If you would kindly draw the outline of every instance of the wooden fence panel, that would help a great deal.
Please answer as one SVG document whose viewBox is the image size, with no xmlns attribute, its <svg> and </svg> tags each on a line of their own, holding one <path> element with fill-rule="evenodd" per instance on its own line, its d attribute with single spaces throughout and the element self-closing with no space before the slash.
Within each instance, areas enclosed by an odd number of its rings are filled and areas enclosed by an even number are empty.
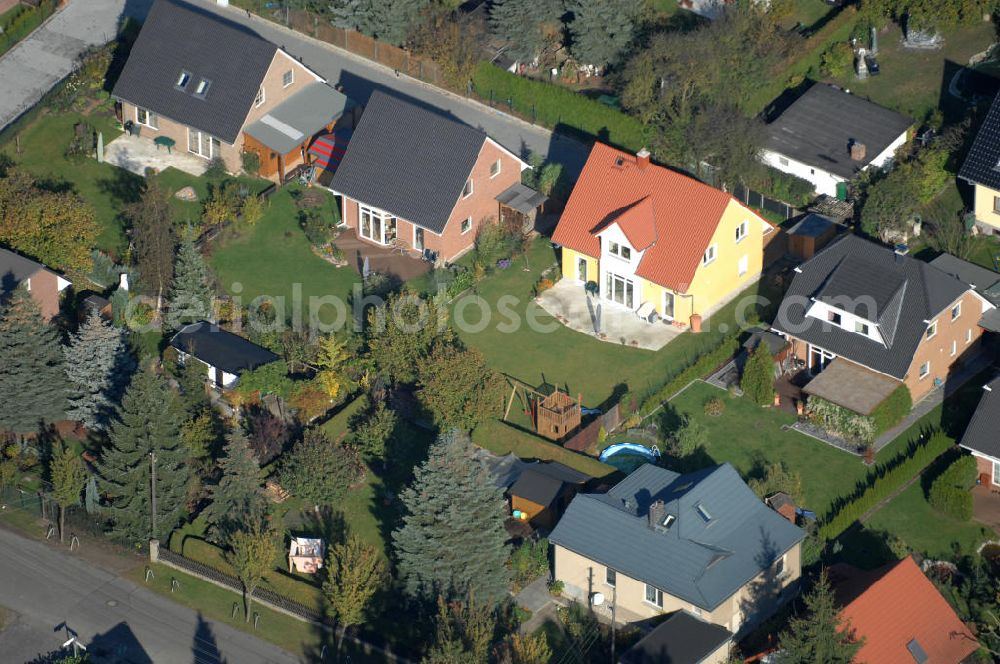
<svg viewBox="0 0 1000 664">
<path fill-rule="evenodd" d="M 337 27 L 325 21 L 319 21 L 316 27 L 316 38 L 341 48 L 346 48 L 346 30 Z"/>
<path fill-rule="evenodd" d="M 378 62 L 395 70 L 400 71 L 406 71 L 409 54 L 406 50 L 381 42 L 376 42 L 377 50 Z"/>
<path fill-rule="evenodd" d="M 377 60 L 376 40 L 355 31 L 346 31 L 346 39 L 345 48 L 361 56 L 371 60 Z"/>
</svg>

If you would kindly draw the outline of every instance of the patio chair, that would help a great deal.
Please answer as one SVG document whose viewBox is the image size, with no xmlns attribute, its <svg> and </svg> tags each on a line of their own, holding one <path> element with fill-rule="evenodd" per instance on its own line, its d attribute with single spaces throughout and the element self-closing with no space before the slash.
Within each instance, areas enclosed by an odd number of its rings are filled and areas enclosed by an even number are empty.
<svg viewBox="0 0 1000 664">
<path fill-rule="evenodd" d="M 636 312 L 637 317 L 648 323 L 652 323 L 656 315 L 656 311 L 654 303 L 650 301 L 646 301 L 640 305 Z"/>
</svg>

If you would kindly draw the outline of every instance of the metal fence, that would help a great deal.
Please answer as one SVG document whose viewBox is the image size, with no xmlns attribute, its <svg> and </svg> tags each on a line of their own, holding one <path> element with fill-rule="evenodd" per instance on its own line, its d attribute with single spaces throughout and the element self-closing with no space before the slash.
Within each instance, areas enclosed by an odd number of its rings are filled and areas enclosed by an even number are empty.
<svg viewBox="0 0 1000 664">
<path fill-rule="evenodd" d="M 733 196 L 748 206 L 758 208 L 772 213 L 778 215 L 787 220 L 799 214 L 799 210 L 789 204 L 779 200 L 768 197 L 761 193 L 750 189 L 741 185 L 735 185 L 732 192 Z"/>
</svg>

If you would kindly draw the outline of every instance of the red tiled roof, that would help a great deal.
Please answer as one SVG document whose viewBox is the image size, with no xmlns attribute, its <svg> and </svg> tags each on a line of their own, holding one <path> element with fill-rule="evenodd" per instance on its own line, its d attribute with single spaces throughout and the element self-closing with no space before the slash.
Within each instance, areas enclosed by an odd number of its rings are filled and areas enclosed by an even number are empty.
<svg viewBox="0 0 1000 664">
<path fill-rule="evenodd" d="M 735 200 L 728 194 L 689 177 L 655 164 L 639 165 L 635 156 L 600 143 L 595 143 L 553 235 L 553 242 L 593 257 L 600 256 L 599 242 L 595 234 L 616 222 L 634 247 L 645 252 L 636 272 L 638 276 L 679 292 L 686 292 L 704 253 L 729 202 Z"/>
<path fill-rule="evenodd" d="M 842 618 L 856 636 L 865 640 L 855 659 L 856 662 L 913 664 L 915 660 L 906 646 L 914 640 L 928 657 L 927 664 L 957 664 L 977 650 L 979 645 L 971 633 L 920 569 L 910 556 L 904 559 L 868 574 L 862 574 L 836 587 L 838 598 L 851 597 L 842 610 Z M 854 596 L 858 582 L 868 581 L 866 589 Z"/>
</svg>

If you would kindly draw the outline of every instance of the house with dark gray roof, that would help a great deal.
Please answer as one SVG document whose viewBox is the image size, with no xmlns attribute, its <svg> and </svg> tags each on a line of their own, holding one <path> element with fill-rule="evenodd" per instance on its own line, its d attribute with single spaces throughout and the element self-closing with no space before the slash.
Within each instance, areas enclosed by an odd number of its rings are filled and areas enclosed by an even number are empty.
<svg viewBox="0 0 1000 664">
<path fill-rule="evenodd" d="M 960 445 L 971 452 L 976 458 L 980 477 L 985 485 L 994 488 L 1000 488 L 1000 377 L 983 386 L 983 391 L 977 407 L 964 432 Z"/>
<path fill-rule="evenodd" d="M 308 159 L 308 149 L 314 137 L 333 129 L 339 121 L 353 124 L 353 103 L 296 58 L 247 27 L 231 21 L 207 9 L 181 0 L 155 0 L 112 93 L 120 106 L 120 116 L 130 135 L 117 140 L 151 140 L 161 147 L 206 159 L 222 158 L 231 172 L 241 171 L 244 151 L 257 153 L 262 176 L 279 180 Z"/>
<path fill-rule="evenodd" d="M 867 416 L 902 384 L 907 386 L 914 404 L 948 379 L 956 362 L 969 360 L 981 352 L 982 316 L 996 307 L 966 282 L 933 265 L 899 253 L 890 248 L 853 235 L 845 235 L 796 269 L 796 273 L 771 328 L 792 342 L 792 352 L 813 376 L 803 391 Z"/>
<path fill-rule="evenodd" d="M 598 591 L 615 603 L 617 620 L 630 624 L 683 609 L 706 621 L 738 634 L 771 613 L 776 607 L 796 594 L 800 570 L 800 545 L 806 533 L 766 506 L 748 487 L 732 466 L 725 464 L 683 475 L 646 463 L 605 494 L 577 494 L 549 538 L 554 547 L 554 578 L 563 582 L 566 596 L 588 603 Z"/>
<path fill-rule="evenodd" d="M 729 661 L 729 652 L 731 648 L 733 635 L 724 627 L 709 623 L 682 609 L 657 626 L 621 655 L 618 664 L 723 664 Z"/>
<path fill-rule="evenodd" d="M 994 98 L 990 109 L 977 134 L 965 160 L 959 171 L 958 177 L 974 186 L 974 213 L 976 225 L 981 232 L 994 235 L 1000 234 L 1000 95 Z"/>
<path fill-rule="evenodd" d="M 413 103 L 379 91 L 372 95 L 351 138 L 344 155 L 327 187 L 342 199 L 343 222 L 366 242 L 421 254 L 429 253 L 449 262 L 472 248 L 480 226 L 500 220 L 531 224 L 536 211 L 546 198 L 521 184 L 521 172 L 529 166 L 525 161 L 477 128 L 466 125 L 445 112 Z"/>
<path fill-rule="evenodd" d="M 39 307 L 43 317 L 48 320 L 59 313 L 61 293 L 72 284 L 69 280 L 42 264 L 8 249 L 0 248 L 0 304 L 18 287 L 24 287 Z"/>
<path fill-rule="evenodd" d="M 206 380 L 218 387 L 229 388 L 236 386 L 239 377 L 244 371 L 252 370 L 280 359 L 277 355 L 267 349 L 224 329 L 213 323 L 200 321 L 182 327 L 170 340 L 170 346 L 176 350 L 181 363 L 196 360 L 207 366 Z"/>
<path fill-rule="evenodd" d="M 831 85 L 816 83 L 767 125 L 765 145 L 761 155 L 763 162 L 779 170 L 812 182 L 817 194 L 837 195 L 838 187 L 863 170 L 884 167 L 892 162 L 896 150 L 906 142 L 912 119 Z"/>
</svg>

